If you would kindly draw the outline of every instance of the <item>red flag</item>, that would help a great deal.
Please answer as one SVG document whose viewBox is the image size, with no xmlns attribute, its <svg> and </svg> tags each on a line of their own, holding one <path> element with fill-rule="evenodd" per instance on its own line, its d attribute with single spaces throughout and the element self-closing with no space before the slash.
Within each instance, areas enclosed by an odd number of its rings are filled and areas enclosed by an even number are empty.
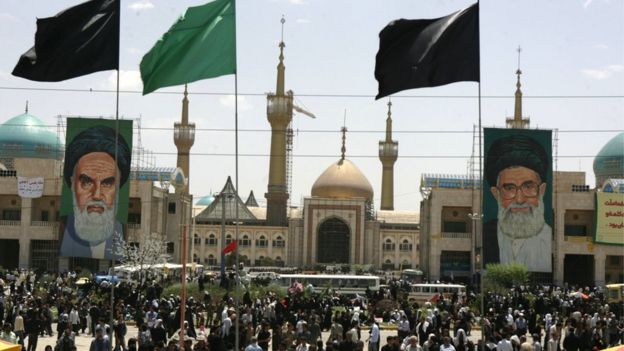
<svg viewBox="0 0 624 351">
<path fill-rule="evenodd" d="M 233 241 L 227 245 L 226 246 L 223 250 L 223 254 L 227 254 L 235 250 L 236 250 L 237 246 L 237 241 Z"/>
</svg>

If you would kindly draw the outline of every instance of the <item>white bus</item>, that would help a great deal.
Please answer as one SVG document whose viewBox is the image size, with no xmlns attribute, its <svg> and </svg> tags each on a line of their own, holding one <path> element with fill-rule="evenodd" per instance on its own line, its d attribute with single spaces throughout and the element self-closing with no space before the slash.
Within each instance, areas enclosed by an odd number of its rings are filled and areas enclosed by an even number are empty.
<svg viewBox="0 0 624 351">
<path fill-rule="evenodd" d="M 336 292 L 343 293 L 356 293 L 361 295 L 365 294 L 367 288 L 372 291 L 379 291 L 380 281 L 378 276 L 356 275 L 333 275 L 299 274 L 279 274 L 279 285 L 287 288 L 297 282 L 302 284 L 304 288 L 311 284 L 316 292 L 322 292 L 329 288 Z"/>
<path fill-rule="evenodd" d="M 406 281 L 411 284 L 421 283 L 423 279 L 423 272 L 419 270 L 409 269 L 403 269 L 400 275 L 400 279 L 404 281 Z"/>
<path fill-rule="evenodd" d="M 430 284 L 420 283 L 418 284 L 411 284 L 408 294 L 408 300 L 411 304 L 415 302 L 421 304 L 427 302 L 436 302 L 441 294 L 446 299 L 450 299 L 455 292 L 460 297 L 466 294 L 466 289 L 464 285 L 454 284 Z"/>
</svg>

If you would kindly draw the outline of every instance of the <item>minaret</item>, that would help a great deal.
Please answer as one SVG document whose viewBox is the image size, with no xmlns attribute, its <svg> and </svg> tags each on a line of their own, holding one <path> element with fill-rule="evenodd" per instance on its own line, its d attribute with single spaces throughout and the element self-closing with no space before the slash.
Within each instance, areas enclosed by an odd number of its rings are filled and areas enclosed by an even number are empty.
<svg viewBox="0 0 624 351">
<path fill-rule="evenodd" d="M 174 142 L 178 150 L 177 161 L 177 167 L 181 168 L 188 181 L 190 173 L 190 150 L 194 143 L 195 135 L 195 123 L 188 123 L 188 108 L 187 87 L 185 84 L 184 96 L 182 103 L 182 111 L 181 122 L 174 123 Z M 189 184 L 187 183 L 184 187 L 176 188 L 176 191 L 184 194 L 188 194 Z"/>
<path fill-rule="evenodd" d="M 380 210 L 394 210 L 393 201 L 393 167 L 398 157 L 398 142 L 392 140 L 392 128 L 391 109 L 392 103 L 388 101 L 388 116 L 386 120 L 386 137 L 384 141 L 379 141 L 379 157 L 382 163 L 383 168 L 382 175 L 382 180 L 381 203 Z"/>
<path fill-rule="evenodd" d="M 506 119 L 507 128 L 525 129 L 529 128 L 530 122 L 530 118 L 522 118 L 522 93 L 521 89 L 520 76 L 523 73 L 520 69 L 520 59 L 521 47 L 518 47 L 518 68 L 516 72 L 517 78 L 515 97 L 514 116 Z"/>
<path fill-rule="evenodd" d="M 276 93 L 267 95 L 267 114 L 268 120 L 271 126 L 271 147 L 270 158 L 268 191 L 264 194 L 267 201 L 267 225 L 276 226 L 287 226 L 287 203 L 289 196 L 287 187 L 286 172 L 286 132 L 288 125 L 292 122 L 293 108 L 293 95 L 292 91 L 285 92 L 285 71 L 283 50 L 285 46 L 283 39 L 283 28 L 285 21 L 282 17 L 282 39 L 279 45 L 280 49 L 279 62 L 277 66 L 277 78 Z"/>
</svg>

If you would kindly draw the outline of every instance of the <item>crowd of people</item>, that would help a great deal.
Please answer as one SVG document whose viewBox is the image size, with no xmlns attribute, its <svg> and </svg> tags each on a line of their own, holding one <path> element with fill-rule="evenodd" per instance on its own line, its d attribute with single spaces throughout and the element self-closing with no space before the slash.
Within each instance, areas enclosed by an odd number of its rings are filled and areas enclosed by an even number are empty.
<svg viewBox="0 0 624 351">
<path fill-rule="evenodd" d="M 190 297 L 186 300 L 184 317 L 181 325 L 181 297 L 176 295 L 164 295 L 162 285 L 154 281 L 138 286 L 123 282 L 116 285 L 113 309 L 111 314 L 110 285 L 94 285 L 89 290 L 76 286 L 76 274 L 68 273 L 43 280 L 32 272 L 23 271 L 0 274 L 0 310 L 1 340 L 22 344 L 27 351 L 37 351 L 40 336 L 56 336 L 55 342 L 45 346 L 44 350 L 65 351 L 76 350 L 76 336 L 85 335 L 91 338 L 90 351 L 142 351 L 179 350 L 181 337 L 185 350 L 229 351 L 239 347 L 239 351 L 348 351 L 356 350 L 383 351 L 444 351 L 493 350 L 508 351 L 525 350 L 546 351 L 600 350 L 624 342 L 624 321 L 620 305 L 608 305 L 603 291 L 599 288 L 564 288 L 549 286 L 516 287 L 504 294 L 486 293 L 482 298 L 485 313 L 482 317 L 478 307 L 481 296 L 469 291 L 465 296 L 439 296 L 423 303 L 408 303 L 402 288 L 404 282 L 392 279 L 378 291 L 366 291 L 366 297 L 350 297 L 330 292 L 319 294 L 301 281 L 303 288 L 255 296 L 243 287 L 241 300 L 237 301 L 233 289 L 221 296 L 213 296 L 207 291 L 200 297 Z M 208 283 L 200 279 L 189 284 L 198 284 L 202 292 Z M 136 325 L 138 332 L 129 334 L 127 323 Z M 382 338 L 381 330 L 390 330 L 387 337 Z M 477 328 L 483 337 L 473 336 Z"/>
</svg>

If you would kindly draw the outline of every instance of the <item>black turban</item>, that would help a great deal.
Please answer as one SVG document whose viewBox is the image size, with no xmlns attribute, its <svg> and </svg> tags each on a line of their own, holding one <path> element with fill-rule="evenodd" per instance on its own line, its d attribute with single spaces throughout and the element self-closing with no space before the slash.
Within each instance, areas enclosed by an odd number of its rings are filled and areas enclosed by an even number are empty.
<svg viewBox="0 0 624 351">
<path fill-rule="evenodd" d="M 81 157 L 89 153 L 98 152 L 105 152 L 115 159 L 115 147 L 117 144 L 117 165 L 121 174 L 120 186 L 124 184 L 127 180 L 130 172 L 131 151 L 126 141 L 120 133 L 116 145 L 115 138 L 116 133 L 114 129 L 106 126 L 96 126 L 87 129 L 79 133 L 66 147 L 65 160 L 63 173 L 66 184 L 71 188 L 71 178 L 73 174 L 75 166 Z"/>
<path fill-rule="evenodd" d="M 536 172 L 543 182 L 546 181 L 548 170 L 550 166 L 548 162 L 548 156 L 542 146 L 532 138 L 524 135 L 514 135 L 506 137 L 500 138 L 491 143 L 485 163 L 486 178 L 490 186 L 496 186 L 498 176 L 501 171 L 512 166 L 520 166 L 528 168 Z"/>
</svg>

